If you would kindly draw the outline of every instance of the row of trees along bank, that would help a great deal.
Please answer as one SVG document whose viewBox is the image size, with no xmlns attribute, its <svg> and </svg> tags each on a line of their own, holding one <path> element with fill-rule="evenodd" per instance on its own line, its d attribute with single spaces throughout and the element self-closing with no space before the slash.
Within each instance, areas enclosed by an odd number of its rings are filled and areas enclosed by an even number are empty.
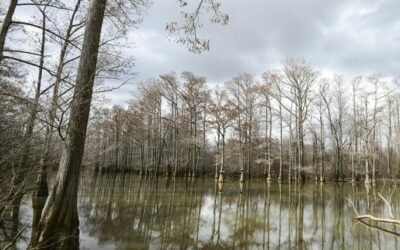
<svg viewBox="0 0 400 250">
<path fill-rule="evenodd" d="M 185 176 L 212 175 L 223 180 L 223 173 L 238 177 L 243 180 L 252 176 L 280 180 L 301 180 L 307 177 L 323 182 L 326 178 L 337 181 L 364 179 L 366 183 L 374 182 L 378 177 L 393 178 L 398 176 L 400 160 L 400 124 L 399 93 L 393 90 L 397 83 L 375 74 L 346 81 L 341 75 L 323 76 L 302 59 L 287 58 L 281 68 L 266 72 L 258 79 L 247 73 L 242 73 L 223 83 L 211 88 L 207 85 L 205 77 L 198 76 L 190 72 L 183 72 L 180 77 L 171 73 L 147 80 L 138 87 L 126 108 L 119 106 L 101 109 L 96 117 L 90 122 L 86 147 L 85 163 L 102 172 L 133 171 L 143 175 Z"/>
</svg>

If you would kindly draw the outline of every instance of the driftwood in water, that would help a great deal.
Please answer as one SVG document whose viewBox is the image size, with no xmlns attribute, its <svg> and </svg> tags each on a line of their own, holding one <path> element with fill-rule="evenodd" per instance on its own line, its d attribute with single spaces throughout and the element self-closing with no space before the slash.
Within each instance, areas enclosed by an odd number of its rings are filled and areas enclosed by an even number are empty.
<svg viewBox="0 0 400 250">
<path fill-rule="evenodd" d="M 400 225 L 400 221 L 399 219 L 395 219 L 392 212 L 392 208 L 389 201 L 387 201 L 379 192 L 378 195 L 388 207 L 389 211 L 390 218 L 384 218 L 378 217 L 368 214 L 366 214 L 360 215 L 357 211 L 354 205 L 354 204 L 350 198 L 347 198 L 347 199 L 351 204 L 356 215 L 355 219 L 359 220 L 365 224 L 362 220 L 365 219 L 370 219 L 371 221 L 378 222 L 393 224 Z"/>
<path fill-rule="evenodd" d="M 358 220 L 366 219 L 370 219 L 371 221 L 387 223 L 393 224 L 397 224 L 400 225 L 400 220 L 392 219 L 383 218 L 377 217 L 370 215 L 366 214 L 368 215 L 358 215 L 358 216 L 354 218 Z"/>
</svg>

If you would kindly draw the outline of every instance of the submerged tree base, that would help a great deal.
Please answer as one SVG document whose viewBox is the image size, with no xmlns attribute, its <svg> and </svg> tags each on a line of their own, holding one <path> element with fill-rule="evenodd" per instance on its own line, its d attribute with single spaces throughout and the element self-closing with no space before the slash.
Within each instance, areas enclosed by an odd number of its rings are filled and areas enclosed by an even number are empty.
<svg viewBox="0 0 400 250">
<path fill-rule="evenodd" d="M 41 174 L 36 182 L 36 185 L 34 189 L 34 193 L 33 196 L 38 197 L 48 197 L 49 193 L 47 179 L 46 175 L 43 175 Z"/>
</svg>

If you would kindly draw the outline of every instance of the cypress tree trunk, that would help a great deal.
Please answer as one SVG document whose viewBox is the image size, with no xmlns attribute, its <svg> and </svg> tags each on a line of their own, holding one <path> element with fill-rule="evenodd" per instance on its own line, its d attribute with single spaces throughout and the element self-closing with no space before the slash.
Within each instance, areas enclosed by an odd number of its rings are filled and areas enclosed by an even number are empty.
<svg viewBox="0 0 400 250">
<path fill-rule="evenodd" d="M 3 57 L 4 46 L 7 34 L 10 26 L 12 22 L 12 18 L 16 8 L 18 1 L 19 0 L 11 0 L 6 14 L 4 18 L 3 23 L 0 30 L 0 62 L 2 61 Z"/>
<path fill-rule="evenodd" d="M 283 104 L 279 103 L 279 107 L 280 131 L 280 162 L 279 171 L 278 182 L 280 183 L 282 179 L 282 175 L 283 161 L 283 124 L 282 109 L 282 105 Z M 281 103 L 282 98 L 281 91 L 279 91 L 279 99 Z"/>
<path fill-rule="evenodd" d="M 63 150 L 59 168 L 56 180 L 48 201 L 45 208 L 37 230 L 31 240 L 30 248 L 41 247 L 46 247 L 53 243 L 57 243 L 50 248 L 75 249 L 79 247 L 78 238 L 78 229 L 77 198 L 80 170 L 83 155 L 87 127 L 97 62 L 99 44 L 106 3 L 106 0 L 92 0 L 90 6 L 87 18 L 84 38 L 78 70 L 75 89 L 72 103 L 67 135 Z"/>
<path fill-rule="evenodd" d="M 325 147 L 324 128 L 324 124 L 322 116 L 322 112 L 321 110 L 319 114 L 320 126 L 320 141 L 321 139 L 320 146 L 320 179 L 319 177 L 320 182 L 324 182 L 324 176 L 325 158 Z"/>
</svg>

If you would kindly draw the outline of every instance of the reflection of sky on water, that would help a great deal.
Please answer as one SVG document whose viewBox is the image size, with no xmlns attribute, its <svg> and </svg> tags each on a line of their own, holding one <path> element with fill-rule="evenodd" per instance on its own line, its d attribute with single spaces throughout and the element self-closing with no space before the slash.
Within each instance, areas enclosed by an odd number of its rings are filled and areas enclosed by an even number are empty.
<svg viewBox="0 0 400 250">
<path fill-rule="evenodd" d="M 138 177 L 133 176 L 113 178 L 101 175 L 96 179 L 91 175 L 85 175 L 81 182 L 80 194 L 78 200 L 78 205 L 80 224 L 80 249 L 172 249 L 181 248 L 186 249 L 203 248 L 212 249 L 225 248 L 229 249 L 236 248 L 258 249 L 277 248 L 287 249 L 301 246 L 305 249 L 335 249 L 339 248 L 352 249 L 397 249 L 399 240 L 391 235 L 367 228 L 355 221 L 353 209 L 344 198 L 353 197 L 356 207 L 362 212 L 369 212 L 379 216 L 388 215 L 388 210 L 376 194 L 381 191 L 381 185 L 367 194 L 363 184 L 353 187 L 349 184 L 324 184 L 323 187 L 314 183 L 307 183 L 302 187 L 294 185 L 282 184 L 280 189 L 278 183 L 272 183 L 270 187 L 260 180 L 253 180 L 254 183 L 244 185 L 241 194 L 238 182 L 228 181 L 225 185 L 221 194 L 216 192 L 213 179 L 188 183 L 183 179 L 168 182 L 162 178 L 156 183 L 150 180 L 140 182 Z M 32 221 L 31 197 L 25 197 L 20 210 L 20 227 Z M 399 193 L 396 189 L 392 197 L 394 214 L 400 214 Z M 18 243 L 18 249 L 24 249 L 30 238 L 30 228 L 24 232 L 24 236 Z M 387 196 L 392 192 L 394 186 L 390 183 L 385 186 L 382 193 Z"/>
</svg>

